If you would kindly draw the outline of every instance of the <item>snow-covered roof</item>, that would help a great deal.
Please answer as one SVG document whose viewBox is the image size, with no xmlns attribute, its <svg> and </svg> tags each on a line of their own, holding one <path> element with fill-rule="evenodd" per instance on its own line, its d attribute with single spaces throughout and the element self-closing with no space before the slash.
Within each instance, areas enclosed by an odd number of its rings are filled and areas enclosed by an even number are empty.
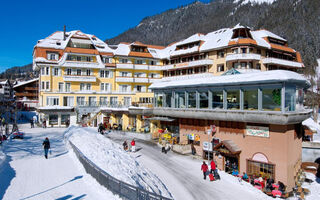
<svg viewBox="0 0 320 200">
<path fill-rule="evenodd" d="M 283 70 L 272 70 L 268 71 L 253 73 L 249 73 L 232 75 L 218 76 L 207 77 L 191 79 L 182 80 L 166 81 L 161 81 L 153 83 L 149 88 L 152 89 L 163 89 L 168 88 L 185 87 L 208 86 L 223 86 L 232 85 L 249 84 L 268 83 L 291 82 L 298 82 L 305 85 L 305 87 L 309 86 L 309 83 L 306 78 L 299 74 L 295 72 Z"/>
<path fill-rule="evenodd" d="M 315 132 L 319 132 L 318 131 L 320 132 L 320 125 L 313 120 L 312 118 L 309 118 L 305 120 L 302 122 L 302 126 L 303 125 L 307 127 L 311 130 Z"/>
<path fill-rule="evenodd" d="M 206 35 L 199 33 L 197 33 L 191 36 L 186 39 L 183 40 L 176 43 L 175 45 L 178 46 L 191 43 L 201 41 L 204 37 Z"/>
<path fill-rule="evenodd" d="M 126 56 L 128 56 L 130 52 L 130 45 L 128 44 L 120 43 L 117 48 L 114 52 L 115 55 Z"/>
<path fill-rule="evenodd" d="M 27 81 L 18 82 L 16 85 L 15 84 L 13 88 L 15 88 L 29 83 L 34 82 L 39 80 L 39 78 L 34 78 L 36 79 L 32 79 Z"/>
<path fill-rule="evenodd" d="M 256 36 L 260 38 L 269 37 L 284 41 L 288 41 L 287 40 L 267 30 L 256 30 L 258 31 L 253 31 L 255 35 Z"/>
<path fill-rule="evenodd" d="M 82 39 L 83 42 L 88 43 L 88 42 L 95 46 L 98 51 L 101 52 L 113 53 L 113 50 L 104 42 L 95 36 L 90 34 L 86 34 L 80 31 L 77 30 L 75 31 L 66 32 L 66 38 L 64 41 L 64 32 L 62 31 L 58 31 L 56 32 L 44 39 L 39 40 L 35 47 L 49 48 L 58 49 L 65 49 L 67 45 L 71 38 L 75 39 L 80 41 Z"/>
</svg>

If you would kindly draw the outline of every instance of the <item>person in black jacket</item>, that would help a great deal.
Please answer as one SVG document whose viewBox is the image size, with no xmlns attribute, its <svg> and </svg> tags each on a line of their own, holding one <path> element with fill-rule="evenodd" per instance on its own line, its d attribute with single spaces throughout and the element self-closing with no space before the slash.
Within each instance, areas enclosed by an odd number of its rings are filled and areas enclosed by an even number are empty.
<svg viewBox="0 0 320 200">
<path fill-rule="evenodd" d="M 320 164 L 317 169 L 316 176 L 316 182 L 320 184 Z"/>
<path fill-rule="evenodd" d="M 48 138 L 46 137 L 44 141 L 43 140 L 43 144 L 42 144 L 44 148 L 45 157 L 47 160 L 48 156 L 48 152 L 50 148 L 50 143 Z"/>
</svg>

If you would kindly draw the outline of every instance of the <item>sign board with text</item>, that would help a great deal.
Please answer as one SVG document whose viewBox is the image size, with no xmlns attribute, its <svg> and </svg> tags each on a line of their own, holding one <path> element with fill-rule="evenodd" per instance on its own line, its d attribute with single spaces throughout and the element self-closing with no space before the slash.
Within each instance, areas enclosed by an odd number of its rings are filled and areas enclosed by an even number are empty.
<svg viewBox="0 0 320 200">
<path fill-rule="evenodd" d="M 269 137 L 269 127 L 257 126 L 246 126 L 246 135 L 250 136 L 265 137 Z"/>
</svg>

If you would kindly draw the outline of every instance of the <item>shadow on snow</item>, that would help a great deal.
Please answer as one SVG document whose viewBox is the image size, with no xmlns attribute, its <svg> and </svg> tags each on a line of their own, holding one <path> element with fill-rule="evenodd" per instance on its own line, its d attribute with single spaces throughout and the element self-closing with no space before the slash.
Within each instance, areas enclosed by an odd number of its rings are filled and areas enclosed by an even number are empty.
<svg viewBox="0 0 320 200">
<path fill-rule="evenodd" d="M 5 159 L 1 165 L 0 166 L 0 178 L 1 176 L 0 183 L 0 199 L 2 199 L 6 191 L 9 186 L 11 181 L 16 175 L 16 173 L 14 169 L 9 164 L 12 160 L 11 156 L 9 156 L 7 155 Z"/>
</svg>

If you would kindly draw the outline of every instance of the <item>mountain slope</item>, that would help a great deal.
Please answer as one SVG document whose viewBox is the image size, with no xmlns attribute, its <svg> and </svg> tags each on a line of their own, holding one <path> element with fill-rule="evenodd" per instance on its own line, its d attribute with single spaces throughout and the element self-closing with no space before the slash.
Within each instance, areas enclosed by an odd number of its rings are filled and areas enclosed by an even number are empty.
<svg viewBox="0 0 320 200">
<path fill-rule="evenodd" d="M 267 29 L 287 39 L 290 46 L 301 52 L 305 65 L 308 66 L 306 73 L 313 73 L 312 69 L 316 64 L 316 58 L 320 57 L 320 18 L 318 14 L 320 11 L 320 1 L 308 0 L 217 0 L 209 3 L 196 2 L 192 4 L 179 8 L 169 10 L 154 16 L 144 18 L 139 25 L 125 32 L 114 38 L 105 41 L 109 44 L 117 44 L 121 42 L 128 42 L 139 41 L 150 44 L 163 45 L 167 45 L 173 42 L 178 41 L 198 32 L 203 33 L 207 33 L 222 28 L 231 27 L 239 23 L 253 28 L 254 30 L 259 29 Z"/>
</svg>

